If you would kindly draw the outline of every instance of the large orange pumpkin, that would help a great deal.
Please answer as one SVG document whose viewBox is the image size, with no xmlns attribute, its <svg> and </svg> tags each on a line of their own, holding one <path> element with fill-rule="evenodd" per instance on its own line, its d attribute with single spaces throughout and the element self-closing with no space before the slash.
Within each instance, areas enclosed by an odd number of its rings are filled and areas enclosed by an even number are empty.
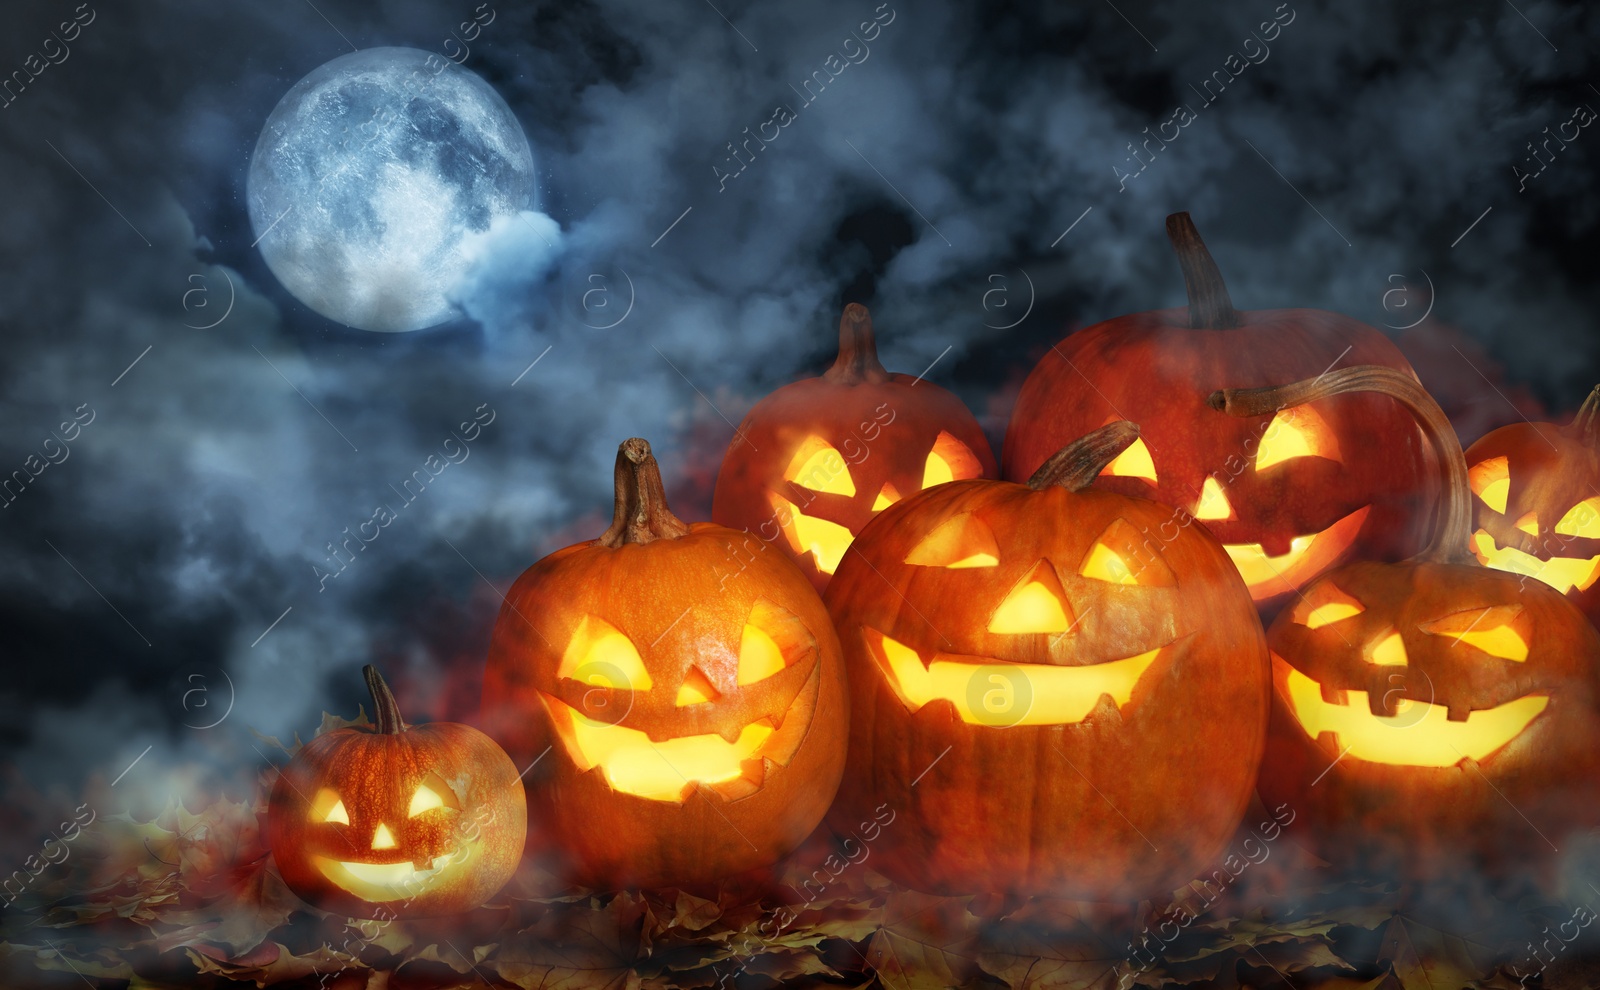
<svg viewBox="0 0 1600 990">
<path fill-rule="evenodd" d="M 349 727 L 326 732 L 307 743 L 283 769 L 271 793 L 267 818 L 268 841 L 281 878 L 299 896 L 318 907 L 359 917 L 422 917 L 467 911 L 479 906 L 508 882 L 522 854 L 527 822 L 525 798 L 516 768 L 505 752 L 479 730 L 455 722 L 405 726 L 391 691 L 373 666 L 363 668 L 375 708 L 372 729 Z"/>
<path fill-rule="evenodd" d="M 1210 863 L 1233 834 L 1251 797 L 1266 730 L 1269 676 L 1262 631 L 1252 600 L 1222 547 L 1201 526 L 1163 528 L 1173 510 L 1152 501 L 1084 487 L 1139 434 L 1133 424 L 1116 422 L 1063 449 L 1025 484 L 975 479 L 937 486 L 888 509 L 863 529 L 824 595 L 847 654 L 852 694 L 850 761 L 831 820 L 842 829 L 893 810 L 871 849 L 871 865 L 901 884 L 938 894 L 1037 893 L 1087 900 L 1134 898 L 1171 889 Z"/>
<path fill-rule="evenodd" d="M 1467 470 L 1459 443 L 1442 411 L 1411 377 L 1388 368 L 1356 367 L 1279 388 L 1221 391 L 1215 406 L 1245 417 L 1358 389 L 1390 396 L 1412 409 L 1445 468 L 1444 499 L 1432 540 L 1418 556 L 1400 563 L 1356 562 L 1328 572 L 1279 615 L 1268 632 L 1275 691 L 1272 726 L 1259 786 L 1266 804 L 1286 803 L 1297 811 L 1314 851 L 1339 866 L 1423 880 L 1454 878 L 1467 866 L 1493 872 L 1546 858 L 1576 830 L 1600 825 L 1600 805 L 1592 799 L 1600 780 L 1600 714 L 1596 707 L 1600 636 L 1573 603 L 1542 583 L 1477 565 L 1466 548 L 1471 512 Z"/>
<path fill-rule="evenodd" d="M 756 404 L 744 418 L 725 455 L 715 487 L 712 516 L 716 523 L 754 533 L 795 560 L 820 592 L 825 587 L 856 532 L 881 509 L 932 485 L 949 480 L 995 476 L 995 462 L 979 424 L 955 395 L 923 379 L 887 372 L 878 357 L 868 308 L 854 303 L 845 307 L 840 323 L 838 357 L 825 374 L 782 387 Z"/>
<path fill-rule="evenodd" d="M 773 863 L 796 847 L 820 821 L 835 793 L 844 762 L 848 715 L 844 676 L 837 638 L 815 591 L 790 561 L 744 534 L 710 523 L 683 524 L 666 505 L 658 466 L 645 440 L 631 438 L 618 450 L 614 522 L 602 537 L 556 551 L 529 568 L 511 587 L 492 633 L 483 694 L 484 722 L 518 759 L 533 764 L 526 781 L 537 834 L 566 854 L 557 871 L 591 887 L 651 887 L 706 883 Z"/>
<path fill-rule="evenodd" d="M 1466 451 L 1469 484 L 1476 497 L 1472 548 L 1479 561 L 1491 567 L 1537 578 L 1570 597 L 1593 621 L 1600 621 L 1600 386 L 1595 387 L 1568 426 L 1526 422 L 1501 427 L 1482 437 Z"/>
<path fill-rule="evenodd" d="M 1259 604 L 1273 607 L 1320 573 L 1362 550 L 1369 555 L 1400 556 L 1420 544 L 1419 527 L 1436 499 L 1436 487 L 1419 431 L 1401 407 L 1381 394 L 1344 395 L 1242 421 L 1209 408 L 1206 398 L 1217 388 L 1263 386 L 1306 378 L 1341 364 L 1380 364 L 1413 373 L 1402 354 L 1379 330 L 1348 317 L 1311 308 L 1236 312 L 1219 271 L 1186 212 L 1169 216 L 1166 226 L 1184 274 L 1190 306 L 1122 316 L 1076 331 L 1046 354 L 1021 388 L 1005 440 L 1003 477 L 1024 480 L 1065 442 L 1116 418 L 1138 421 L 1143 439 L 1109 466 L 1098 487 L 1157 499 L 1197 518 L 1223 542 Z"/>
</svg>

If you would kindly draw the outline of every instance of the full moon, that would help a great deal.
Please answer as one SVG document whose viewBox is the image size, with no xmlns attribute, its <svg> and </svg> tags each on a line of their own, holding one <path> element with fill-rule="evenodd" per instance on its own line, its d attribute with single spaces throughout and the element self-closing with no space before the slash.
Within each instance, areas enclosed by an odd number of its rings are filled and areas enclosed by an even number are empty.
<svg viewBox="0 0 1600 990">
<path fill-rule="evenodd" d="M 461 240 L 534 205 L 533 157 L 525 135 L 506 102 L 477 75 L 427 51 L 393 47 L 362 50 L 325 63 L 296 83 L 281 99 L 265 123 L 253 153 L 246 185 L 250 218 L 264 260 L 289 293 L 320 314 L 351 327 L 384 332 L 413 331 L 458 317 L 449 297 L 468 267 Z"/>
</svg>

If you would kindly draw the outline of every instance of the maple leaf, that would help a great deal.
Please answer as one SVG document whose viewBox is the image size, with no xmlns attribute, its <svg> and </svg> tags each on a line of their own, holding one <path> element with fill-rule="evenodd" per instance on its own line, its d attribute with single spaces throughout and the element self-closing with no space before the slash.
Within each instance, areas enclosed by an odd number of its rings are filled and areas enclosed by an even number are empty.
<svg viewBox="0 0 1600 990">
<path fill-rule="evenodd" d="M 915 990 L 966 985 L 977 966 L 973 954 L 978 935 L 976 920 L 967 909 L 967 899 L 939 897 L 918 892 L 906 891 L 890 895 L 879 913 L 878 929 L 872 936 L 864 959 L 890 990 Z"/>
<path fill-rule="evenodd" d="M 1402 915 L 1396 915 L 1384 930 L 1378 959 L 1391 965 L 1404 990 L 1451 990 L 1474 983 L 1494 969 L 1493 957 L 1486 946 L 1443 931 Z"/>
<path fill-rule="evenodd" d="M 644 901 L 617 896 L 601 907 L 572 905 L 563 910 L 550 911 L 539 923 L 507 938 L 485 962 L 502 978 L 526 990 L 635 990 L 642 979 L 633 967 L 639 955 L 644 909 Z"/>
</svg>

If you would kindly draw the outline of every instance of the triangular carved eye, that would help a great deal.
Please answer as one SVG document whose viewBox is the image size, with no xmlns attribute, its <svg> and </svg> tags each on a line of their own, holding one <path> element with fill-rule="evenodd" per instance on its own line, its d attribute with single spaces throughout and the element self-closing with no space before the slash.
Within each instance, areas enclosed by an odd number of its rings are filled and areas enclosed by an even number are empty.
<svg viewBox="0 0 1600 990">
<path fill-rule="evenodd" d="M 940 431 L 925 461 L 922 490 L 950 481 L 976 478 L 981 474 L 982 468 L 977 456 L 963 443 L 947 432 Z"/>
<path fill-rule="evenodd" d="M 1520 605 L 1513 604 L 1471 609 L 1451 614 L 1420 626 L 1423 631 L 1432 635 L 1449 637 L 1497 658 L 1518 662 L 1525 662 L 1529 652 L 1527 638 L 1515 627 L 1523 611 Z"/>
<path fill-rule="evenodd" d="M 1042 559 L 1010 592 L 995 612 L 988 625 L 988 632 L 1002 634 L 1059 633 L 1071 628 L 1073 619 L 1063 591 L 1052 567 Z"/>
<path fill-rule="evenodd" d="M 1581 501 L 1572 507 L 1555 526 L 1554 532 L 1559 535 L 1591 539 L 1600 538 L 1600 495 Z"/>
<path fill-rule="evenodd" d="M 324 787 L 318 791 L 312 803 L 311 816 L 312 821 L 349 825 L 350 821 L 347 810 L 342 800 L 336 792 L 330 788 Z"/>
<path fill-rule="evenodd" d="M 1078 571 L 1083 577 L 1127 586 L 1170 587 L 1177 585 L 1176 576 L 1152 542 L 1125 520 L 1118 518 L 1105 529 L 1091 546 Z"/>
<path fill-rule="evenodd" d="M 816 641 L 801 619 L 789 611 L 762 598 L 755 603 L 743 629 L 736 682 L 740 686 L 762 681 L 803 660 L 815 651 Z"/>
<path fill-rule="evenodd" d="M 1317 584 L 1306 592 L 1301 602 L 1296 605 L 1292 620 L 1313 630 L 1360 614 L 1366 610 L 1360 602 L 1331 583 L 1324 581 Z"/>
<path fill-rule="evenodd" d="M 843 457 L 834 447 L 820 436 L 807 436 L 791 459 L 784 473 L 784 479 L 807 489 L 823 493 L 852 496 L 856 493 L 853 480 Z"/>
<path fill-rule="evenodd" d="M 1510 485 L 1508 457 L 1502 456 L 1485 460 L 1470 468 L 1468 473 L 1469 487 L 1487 506 L 1496 512 L 1502 514 L 1506 511 Z"/>
<path fill-rule="evenodd" d="M 1315 456 L 1339 462 L 1342 458 L 1336 435 L 1321 416 L 1311 406 L 1303 405 L 1279 410 L 1260 439 L 1255 467 L 1258 472 L 1282 462 L 1302 457 Z"/>
<path fill-rule="evenodd" d="M 905 558 L 905 564 L 951 568 L 997 567 L 999 552 L 993 532 L 984 522 L 971 513 L 964 513 L 942 523 L 919 542 Z"/>
<path fill-rule="evenodd" d="M 1140 478 L 1152 483 L 1157 483 L 1157 473 L 1150 450 L 1142 438 L 1136 438 L 1133 443 L 1126 448 L 1099 473 L 1103 476 L 1126 477 Z"/>
<path fill-rule="evenodd" d="M 653 683 L 637 650 L 629 638 L 605 620 L 593 615 L 584 615 L 567 648 L 558 669 L 558 677 L 574 679 L 590 685 L 637 691 L 651 690 Z"/>
</svg>

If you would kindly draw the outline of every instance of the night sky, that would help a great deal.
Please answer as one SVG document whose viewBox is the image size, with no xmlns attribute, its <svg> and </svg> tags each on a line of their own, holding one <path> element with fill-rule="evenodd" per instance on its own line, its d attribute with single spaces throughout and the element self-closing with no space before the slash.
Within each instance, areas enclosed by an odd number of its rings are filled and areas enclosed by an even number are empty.
<svg viewBox="0 0 1600 990">
<path fill-rule="evenodd" d="M 1596 135 L 1578 124 L 1600 107 L 1600 15 L 1591 4 L 1306 2 L 1007 4 L 764 2 L 523 3 L 500 0 L 463 61 L 509 103 L 533 147 L 539 189 L 528 219 L 489 237 L 456 297 L 461 320 L 405 335 L 350 330 L 311 311 L 280 286 L 256 249 L 245 197 L 251 152 L 272 107 L 308 71 L 351 50 L 393 45 L 461 57 L 452 29 L 475 16 L 472 1 L 89 4 L 27 2 L 5 11 L 0 71 L 46 67 L 0 109 L 1 470 L 49 464 L 0 510 L 1 743 L 12 786 L 69 791 L 150 751 L 135 773 L 157 783 L 179 765 L 254 770 L 254 735 L 308 735 L 323 709 L 354 714 L 363 662 L 382 664 L 413 719 L 469 714 L 500 591 L 538 556 L 603 529 L 617 443 L 638 434 L 653 442 L 679 515 L 706 519 L 717 462 L 740 417 L 770 389 L 828 366 L 843 303 L 871 306 L 885 364 L 957 391 L 998 446 L 1020 380 L 1064 332 L 1120 314 L 1181 304 L 1183 281 L 1165 241 L 1164 216 L 1190 210 L 1243 309 L 1319 306 L 1389 327 L 1469 440 L 1522 414 L 1566 417 L 1600 377 Z M 468 419 L 493 414 L 475 441 L 332 579 L 328 554 Z M 759 152 L 730 154 L 782 107 L 791 118 Z M 807 103 L 800 85 L 831 61 L 845 67 Z M 52 33 L 77 10 L 81 26 L 64 59 Z M 76 416 L 75 440 L 52 440 Z"/>
</svg>

